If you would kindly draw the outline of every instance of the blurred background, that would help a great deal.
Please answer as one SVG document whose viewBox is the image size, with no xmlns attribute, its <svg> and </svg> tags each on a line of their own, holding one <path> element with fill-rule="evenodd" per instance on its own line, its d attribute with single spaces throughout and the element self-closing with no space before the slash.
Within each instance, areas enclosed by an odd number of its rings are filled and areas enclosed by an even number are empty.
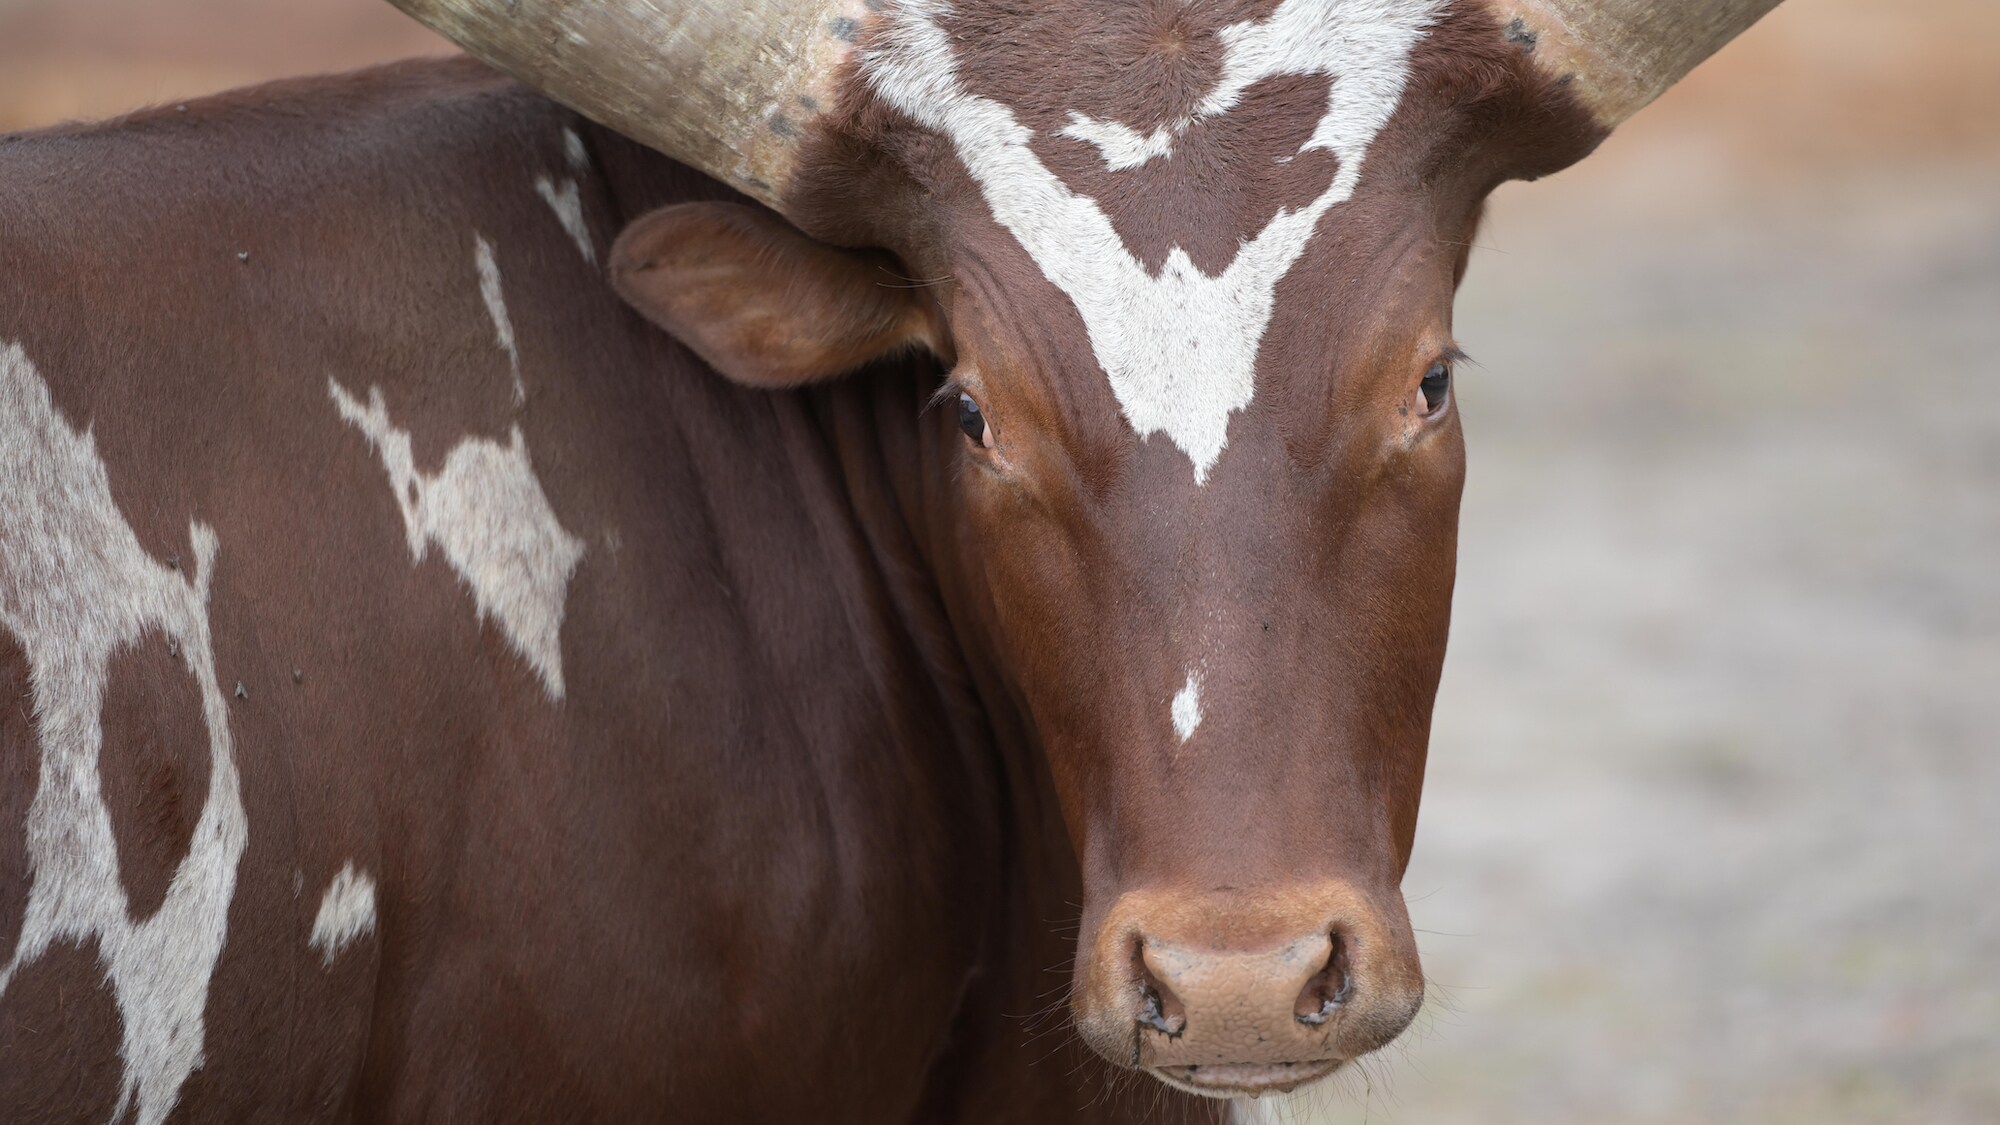
<svg viewBox="0 0 2000 1125">
<path fill-rule="evenodd" d="M 1459 376 L 1471 456 L 1454 635 L 1441 695 L 1418 856 L 1405 884 L 1433 983 L 1431 1006 L 1403 1043 L 1285 1115 L 1329 1124 L 2000 1123 L 2000 4 L 1990 0 L 1791 0 L 1569 173 L 1497 194 L 1459 305 L 1458 336 L 1480 363 Z M 0 0 L 0 132 L 253 82 L 447 48 L 377 0 Z"/>
</svg>

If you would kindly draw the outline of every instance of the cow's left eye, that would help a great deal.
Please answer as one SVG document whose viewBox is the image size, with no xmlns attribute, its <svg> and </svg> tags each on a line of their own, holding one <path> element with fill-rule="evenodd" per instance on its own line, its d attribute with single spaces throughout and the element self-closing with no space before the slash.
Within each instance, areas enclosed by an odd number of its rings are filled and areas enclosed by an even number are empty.
<svg viewBox="0 0 2000 1125">
<path fill-rule="evenodd" d="M 1448 364 L 1440 362 L 1432 365 L 1425 375 L 1421 383 L 1421 393 L 1426 414 L 1435 414 L 1441 409 L 1449 395 L 1451 383 L 1451 369 Z"/>
</svg>

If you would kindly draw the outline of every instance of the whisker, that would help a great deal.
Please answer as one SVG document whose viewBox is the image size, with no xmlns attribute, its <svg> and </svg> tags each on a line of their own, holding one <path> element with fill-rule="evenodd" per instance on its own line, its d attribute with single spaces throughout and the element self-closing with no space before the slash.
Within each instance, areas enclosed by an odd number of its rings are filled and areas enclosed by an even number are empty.
<svg viewBox="0 0 2000 1125">
<path fill-rule="evenodd" d="M 950 274 L 942 275 L 938 277 L 925 279 L 914 278 L 900 274 L 886 266 L 878 264 L 876 268 L 880 272 L 905 284 L 898 286 L 893 286 L 877 281 L 878 286 L 897 288 L 913 288 L 930 286 L 945 283 L 954 280 L 954 276 Z"/>
</svg>

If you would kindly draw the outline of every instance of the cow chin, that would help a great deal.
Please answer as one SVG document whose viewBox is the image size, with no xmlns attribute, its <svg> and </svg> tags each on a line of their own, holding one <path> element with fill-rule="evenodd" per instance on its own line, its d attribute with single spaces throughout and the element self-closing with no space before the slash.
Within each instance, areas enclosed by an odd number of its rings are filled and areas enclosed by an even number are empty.
<svg viewBox="0 0 2000 1125">
<path fill-rule="evenodd" d="M 1174 1089 L 1204 1097 L 1230 1099 L 1247 1096 L 1253 1097 L 1287 1093 L 1330 1076 L 1344 1066 L 1347 1060 L 1333 1059 L 1301 1063 L 1197 1065 L 1147 1068 L 1146 1072 Z"/>
<path fill-rule="evenodd" d="M 1074 1008 L 1079 1034 L 1092 1049 L 1118 1066 L 1145 1071 L 1175 1089 L 1216 1099 L 1284 1093 L 1330 1076 L 1348 1061 L 1382 1047 L 1406 1029 L 1423 1002 L 1423 980 L 1402 896 L 1392 891 L 1369 893 L 1343 881 L 1258 892 L 1230 890 L 1195 893 L 1149 890 L 1124 892 L 1087 931 L 1079 950 Z"/>
</svg>

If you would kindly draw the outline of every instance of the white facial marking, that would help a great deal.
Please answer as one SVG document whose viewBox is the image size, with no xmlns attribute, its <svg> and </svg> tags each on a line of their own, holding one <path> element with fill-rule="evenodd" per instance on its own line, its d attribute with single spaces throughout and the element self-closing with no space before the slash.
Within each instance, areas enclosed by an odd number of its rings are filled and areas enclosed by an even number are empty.
<svg viewBox="0 0 2000 1125">
<path fill-rule="evenodd" d="M 1326 111 L 1301 151 L 1325 148 L 1338 158 L 1338 169 L 1327 191 L 1299 211 L 1280 210 L 1217 278 L 1204 275 L 1179 246 L 1170 251 L 1158 276 L 1133 257 L 1095 199 L 1072 192 L 1030 149 L 1031 134 L 1008 107 L 962 88 L 950 39 L 938 24 L 946 0 L 905 0 L 885 17 L 882 45 L 864 54 L 868 82 L 886 102 L 950 139 L 992 213 L 1079 310 L 1098 360 L 1129 422 L 1141 437 L 1162 431 L 1189 456 L 1199 485 L 1226 444 L 1228 417 L 1252 401 L 1256 355 L 1272 311 L 1276 285 L 1294 265 L 1327 209 L 1352 197 L 1368 147 L 1401 102 L 1412 47 L 1435 19 L 1443 0 L 1285 0 L 1267 20 L 1237 23 L 1219 32 L 1226 50 L 1221 79 L 1189 120 L 1227 112 L 1256 80 L 1290 74 L 1332 76 Z M 1171 153 L 1171 139 L 1075 117 L 1065 131 L 1095 143 L 1115 167 Z"/>
<path fill-rule="evenodd" d="M 1162 125 L 1150 134 L 1141 134 L 1122 123 L 1097 120 L 1072 111 L 1069 124 L 1058 133 L 1091 144 L 1098 149 L 1109 170 L 1117 171 L 1141 166 L 1153 159 L 1172 155 L 1175 132 Z"/>
<path fill-rule="evenodd" d="M 31 884 L 22 930 L 12 959 L 0 965 L 0 996 L 19 970 L 58 942 L 95 942 L 121 1016 L 123 1073 L 120 1097 L 110 1119 L 156 1125 L 168 1116 L 186 1079 L 203 1061 L 205 1003 L 226 935 L 227 915 L 248 833 L 224 694 L 215 666 L 208 607 L 219 541 L 212 529 L 190 523 L 190 569 L 176 569 L 149 556 L 113 501 L 107 474 L 90 433 L 75 431 L 55 408 L 46 385 L 20 346 L 0 342 L 0 554 L 0 625 L 23 647 L 29 664 L 32 700 L 20 702 L 32 716 L 42 760 L 25 833 Z M 160 908 L 144 921 L 132 921 L 120 874 L 110 814 L 102 795 L 100 755 L 122 750 L 104 745 L 101 711 L 112 657 L 150 630 L 168 639 L 200 694 L 212 765 L 200 817 Z"/>
<path fill-rule="evenodd" d="M 579 186 L 575 180 L 563 179 L 559 185 L 546 176 L 538 176 L 535 183 L 537 192 L 551 209 L 586 261 L 594 265 L 596 261 L 594 246 L 584 217 Z"/>
<path fill-rule="evenodd" d="M 496 618 L 513 648 L 537 670 L 552 700 L 564 698 L 560 637 L 568 583 L 584 552 L 583 544 L 560 525 L 534 472 L 521 430 L 513 428 L 509 446 L 481 438 L 466 438 L 453 448 L 434 477 L 415 469 L 410 434 L 391 423 L 380 387 L 371 387 L 365 407 L 330 377 L 329 392 L 342 417 L 362 431 L 381 458 L 403 519 L 413 562 L 422 562 L 430 543 L 439 544 L 451 566 L 472 590 L 480 619 Z"/>
<path fill-rule="evenodd" d="M 1184 686 L 1173 697 L 1170 710 L 1173 726 L 1181 741 L 1186 742 L 1196 730 L 1202 719 L 1200 703 L 1200 677 L 1190 669 Z"/>
<path fill-rule="evenodd" d="M 580 175 L 589 169 L 589 156 L 583 141 L 573 129 L 566 127 L 562 129 L 565 156 L 572 170 Z"/>
<path fill-rule="evenodd" d="M 330 966 L 337 953 L 349 943 L 366 934 L 373 933 L 376 925 L 376 896 L 374 880 L 366 874 L 357 872 L 350 861 L 337 873 L 324 894 L 312 928 L 310 945 L 322 952 L 324 965 Z"/>
<path fill-rule="evenodd" d="M 508 355 L 513 382 L 514 399 L 517 405 L 525 401 L 525 385 L 522 378 L 520 359 L 513 328 L 504 300 L 499 272 L 490 242 L 482 235 L 475 235 L 475 262 L 481 295 L 494 324 L 497 344 Z"/>
</svg>

